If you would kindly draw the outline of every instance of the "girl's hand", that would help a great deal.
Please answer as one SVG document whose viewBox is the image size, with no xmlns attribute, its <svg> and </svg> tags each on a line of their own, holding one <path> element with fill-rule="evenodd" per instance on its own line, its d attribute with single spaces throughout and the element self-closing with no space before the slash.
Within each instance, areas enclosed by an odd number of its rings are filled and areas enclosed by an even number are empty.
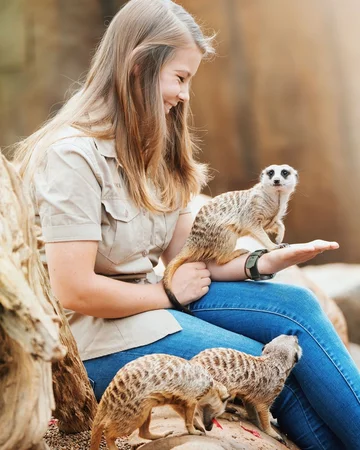
<svg viewBox="0 0 360 450">
<path fill-rule="evenodd" d="M 287 247 L 277 249 L 263 255 L 259 258 L 257 266 L 260 274 L 269 274 L 278 272 L 290 266 L 303 263 L 313 258 L 319 254 L 327 250 L 334 250 L 339 248 L 339 244 L 336 242 L 332 242 L 321 240 L 315 240 L 311 242 L 299 244 L 293 244 Z"/>
<path fill-rule="evenodd" d="M 196 262 L 192 263 L 185 263 L 178 268 L 173 276 L 171 284 L 173 293 L 181 304 L 186 305 L 200 298 L 209 291 L 209 285 L 211 284 L 210 273 L 204 262 Z"/>
</svg>

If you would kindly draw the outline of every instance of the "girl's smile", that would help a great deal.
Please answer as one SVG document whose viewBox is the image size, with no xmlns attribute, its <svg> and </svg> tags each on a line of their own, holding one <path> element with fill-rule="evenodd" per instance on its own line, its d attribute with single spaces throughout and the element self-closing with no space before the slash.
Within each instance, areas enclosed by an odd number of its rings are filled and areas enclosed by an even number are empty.
<svg viewBox="0 0 360 450">
<path fill-rule="evenodd" d="M 166 114 L 170 112 L 171 108 L 175 107 L 178 103 L 188 101 L 190 96 L 189 93 L 191 79 L 196 74 L 202 58 L 202 54 L 198 47 L 194 45 L 188 47 L 176 49 L 174 56 L 171 60 L 164 65 L 160 72 L 160 88 Z"/>
</svg>

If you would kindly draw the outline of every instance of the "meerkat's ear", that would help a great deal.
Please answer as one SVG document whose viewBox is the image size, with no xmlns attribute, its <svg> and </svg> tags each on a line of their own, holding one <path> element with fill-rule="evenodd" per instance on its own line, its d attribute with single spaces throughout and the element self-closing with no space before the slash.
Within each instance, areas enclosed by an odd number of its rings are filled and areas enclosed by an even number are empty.
<svg viewBox="0 0 360 450">
<path fill-rule="evenodd" d="M 222 384 L 218 382 L 216 382 L 220 398 L 222 402 L 224 402 L 228 400 L 231 397 L 228 392 L 225 386 Z"/>
<path fill-rule="evenodd" d="M 302 356 L 302 351 L 301 347 L 299 347 L 295 354 L 295 362 L 297 363 L 300 359 Z"/>
<path fill-rule="evenodd" d="M 297 181 L 299 178 L 298 172 L 295 170 L 294 170 Z"/>
</svg>

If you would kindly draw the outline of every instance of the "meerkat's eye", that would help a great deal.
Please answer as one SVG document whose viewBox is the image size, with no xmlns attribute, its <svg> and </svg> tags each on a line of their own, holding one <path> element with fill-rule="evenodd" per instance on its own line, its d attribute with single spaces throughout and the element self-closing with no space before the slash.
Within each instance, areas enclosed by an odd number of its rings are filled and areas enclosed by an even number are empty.
<svg viewBox="0 0 360 450">
<path fill-rule="evenodd" d="M 288 170 L 284 169 L 281 171 L 281 175 L 286 178 L 290 173 Z"/>
<path fill-rule="evenodd" d="M 273 177 L 275 172 L 274 173 L 274 169 L 273 171 L 272 169 L 268 171 L 267 174 L 269 177 L 270 178 L 272 178 Z"/>
</svg>

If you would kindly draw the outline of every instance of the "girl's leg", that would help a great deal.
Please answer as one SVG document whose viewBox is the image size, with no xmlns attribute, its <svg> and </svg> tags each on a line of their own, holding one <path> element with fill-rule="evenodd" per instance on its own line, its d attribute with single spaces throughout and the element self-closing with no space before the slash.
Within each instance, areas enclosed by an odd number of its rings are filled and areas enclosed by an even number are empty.
<svg viewBox="0 0 360 450">
<path fill-rule="evenodd" d="M 171 311 L 184 329 L 180 332 L 173 334 L 151 344 L 110 355 L 86 361 L 84 363 L 94 388 L 98 401 L 108 385 L 118 370 L 130 361 L 147 354 L 160 353 L 172 354 L 189 360 L 195 355 L 206 348 L 221 347 L 233 348 L 250 354 L 257 355 L 261 354 L 262 344 L 256 341 L 218 327 L 194 317 L 175 311 Z M 317 415 L 302 392 L 295 378 L 290 375 L 286 386 L 280 396 L 279 404 L 276 408 L 284 418 L 281 429 L 303 449 L 318 449 L 339 450 L 343 448 L 341 443 Z M 327 444 L 323 446 L 319 442 L 324 442 Z"/>
<path fill-rule="evenodd" d="M 293 286 L 266 282 L 212 282 L 208 294 L 190 306 L 196 317 L 223 328 L 248 337 L 264 344 L 281 334 L 293 334 L 298 336 L 304 354 L 293 370 L 300 392 L 303 392 L 316 413 L 341 440 L 346 448 L 353 449 L 358 448 L 360 425 L 360 373 L 348 352 L 338 336 L 333 326 L 310 291 Z M 286 411 L 286 403 L 282 397 L 274 405 L 274 415 L 278 418 L 280 426 L 287 429 L 293 419 Z M 293 392 L 293 396 L 299 395 L 297 387 Z M 326 442 L 322 442 L 323 448 L 328 448 Z"/>
</svg>

